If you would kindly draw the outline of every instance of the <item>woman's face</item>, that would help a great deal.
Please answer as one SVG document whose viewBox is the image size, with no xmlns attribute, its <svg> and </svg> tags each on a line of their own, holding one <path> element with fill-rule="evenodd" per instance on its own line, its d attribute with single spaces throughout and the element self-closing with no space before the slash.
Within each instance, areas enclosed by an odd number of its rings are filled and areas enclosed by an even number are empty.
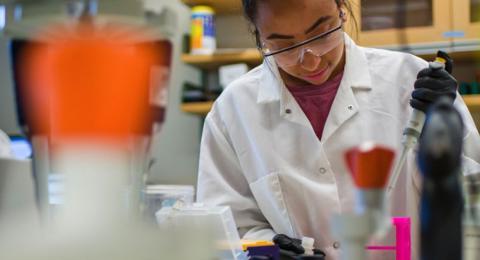
<svg viewBox="0 0 480 260">
<path fill-rule="evenodd" d="M 259 2 L 256 19 L 256 25 L 260 35 L 260 40 L 265 48 L 273 51 L 289 47 L 338 27 L 346 19 L 340 16 L 340 9 L 334 0 L 265 0 Z M 289 85 L 306 84 L 320 85 L 342 70 L 344 65 L 344 49 L 343 32 L 339 30 L 324 39 L 320 39 L 283 53 L 273 55 L 277 63 L 284 81 Z"/>
</svg>

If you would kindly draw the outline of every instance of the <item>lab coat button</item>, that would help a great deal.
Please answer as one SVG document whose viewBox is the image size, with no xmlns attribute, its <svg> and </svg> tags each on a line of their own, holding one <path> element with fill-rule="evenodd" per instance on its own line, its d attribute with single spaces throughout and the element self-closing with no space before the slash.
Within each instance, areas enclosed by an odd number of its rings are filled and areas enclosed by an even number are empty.
<svg viewBox="0 0 480 260">
<path fill-rule="evenodd" d="M 327 172 L 326 168 L 323 168 L 323 167 L 319 169 L 319 171 L 321 174 L 325 174 Z"/>
<path fill-rule="evenodd" d="M 349 109 L 347 110 L 353 110 L 354 106 L 353 108 L 353 105 L 349 105 L 347 108 Z"/>
<path fill-rule="evenodd" d="M 339 249 L 340 247 L 340 243 L 337 241 L 336 240 L 333 244 L 333 246 L 335 249 Z"/>
<path fill-rule="evenodd" d="M 287 114 L 291 114 L 292 110 L 291 112 L 291 109 L 286 109 L 285 112 Z"/>
</svg>

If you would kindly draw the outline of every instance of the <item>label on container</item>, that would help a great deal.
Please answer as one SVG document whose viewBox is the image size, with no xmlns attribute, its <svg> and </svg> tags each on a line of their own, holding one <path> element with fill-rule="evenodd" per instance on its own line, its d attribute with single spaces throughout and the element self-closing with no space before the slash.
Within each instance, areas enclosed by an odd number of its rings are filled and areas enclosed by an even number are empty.
<svg viewBox="0 0 480 260">
<path fill-rule="evenodd" d="M 191 48 L 194 49 L 201 48 L 202 46 L 203 32 L 203 21 L 202 17 L 194 17 L 193 19 L 192 17 L 191 37 Z"/>
<path fill-rule="evenodd" d="M 196 14 L 192 14 L 191 35 L 191 44 L 192 54 L 198 51 L 207 52 L 209 51 L 212 52 L 215 50 L 216 46 L 215 35 L 215 31 L 214 16 L 209 14 L 201 13 Z"/>
<path fill-rule="evenodd" d="M 204 16 L 203 23 L 204 32 L 204 36 L 206 36 L 215 37 L 215 33 L 214 18 L 213 16 Z"/>
</svg>

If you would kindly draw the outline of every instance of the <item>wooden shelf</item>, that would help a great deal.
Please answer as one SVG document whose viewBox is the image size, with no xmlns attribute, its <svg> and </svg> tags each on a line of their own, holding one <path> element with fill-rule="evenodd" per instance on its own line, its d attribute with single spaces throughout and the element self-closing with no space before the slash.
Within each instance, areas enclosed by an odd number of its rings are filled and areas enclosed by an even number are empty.
<svg viewBox="0 0 480 260">
<path fill-rule="evenodd" d="M 184 112 L 191 113 L 204 116 L 210 111 L 213 104 L 213 101 L 208 101 L 206 102 L 199 102 L 183 103 L 181 106 L 181 110 Z"/>
<path fill-rule="evenodd" d="M 213 104 L 213 101 L 210 101 L 206 102 L 197 102 L 185 103 L 181 105 L 181 110 L 184 112 L 204 116 L 210 111 Z M 480 95 L 461 95 L 469 109 L 475 111 L 480 111 Z"/>
<path fill-rule="evenodd" d="M 454 60 L 454 64 L 455 63 L 470 61 L 480 61 L 480 52 L 478 51 L 459 51 L 455 52 L 448 52 L 449 56 Z M 426 60 L 427 61 L 431 61 L 435 59 L 436 55 L 436 53 L 431 53 L 433 54 L 426 54 L 416 55 Z"/>
<path fill-rule="evenodd" d="M 212 55 L 202 55 L 182 54 L 182 61 L 188 64 L 196 66 L 203 69 L 211 69 L 223 65 L 237 63 L 246 63 L 252 65 L 257 65 L 261 63 L 263 58 L 260 52 L 254 48 L 249 48 L 245 49 L 220 49 Z M 460 52 L 452 52 L 448 54 L 458 63 L 466 61 L 480 61 L 480 51 L 462 51 Z M 437 54 L 426 54 L 416 55 L 428 61 L 433 60 Z"/>
<path fill-rule="evenodd" d="M 480 110 L 480 95 L 462 95 L 463 98 L 466 104 L 469 108 L 471 110 Z"/>
<path fill-rule="evenodd" d="M 215 10 L 216 14 L 240 14 L 242 11 L 241 1 L 237 0 L 182 0 L 182 2 L 191 7 L 197 5 L 206 5 L 211 7 Z"/>
<path fill-rule="evenodd" d="M 232 49 L 220 50 L 215 53 L 211 55 L 202 55 L 182 54 L 182 61 L 188 64 L 196 66 L 203 69 L 211 69 L 223 65 L 237 63 L 246 63 L 252 65 L 257 65 L 261 63 L 263 58 L 258 49 Z"/>
</svg>

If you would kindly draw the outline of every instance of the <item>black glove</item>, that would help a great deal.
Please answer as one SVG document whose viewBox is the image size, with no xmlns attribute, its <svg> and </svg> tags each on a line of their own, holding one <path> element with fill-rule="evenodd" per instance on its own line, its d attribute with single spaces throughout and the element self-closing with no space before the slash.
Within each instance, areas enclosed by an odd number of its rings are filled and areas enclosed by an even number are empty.
<svg viewBox="0 0 480 260">
<path fill-rule="evenodd" d="M 286 235 L 282 234 L 278 234 L 274 236 L 273 241 L 279 248 L 288 251 L 290 251 L 296 254 L 303 254 L 305 251 L 301 244 L 301 240 L 299 239 L 291 238 Z"/>
<path fill-rule="evenodd" d="M 301 244 L 301 240 L 299 239 L 291 238 L 286 235 L 282 234 L 278 234 L 273 238 L 273 242 L 280 248 L 280 259 L 283 260 L 325 260 L 325 253 L 321 250 L 317 249 L 313 249 L 314 255 L 309 256 L 303 255 L 305 251 Z"/>
<path fill-rule="evenodd" d="M 325 260 L 326 256 L 326 255 L 323 251 L 315 249 L 314 250 L 314 254 L 312 255 L 301 255 L 296 258 L 296 260 Z"/>
<path fill-rule="evenodd" d="M 446 53 L 439 51 L 437 55 L 446 60 L 445 69 L 441 68 L 427 68 L 420 71 L 417 76 L 417 79 L 414 85 L 415 89 L 412 93 L 412 98 L 410 101 L 410 105 L 414 108 L 427 113 L 428 108 L 440 98 L 445 96 L 450 98 L 452 103 L 454 102 L 457 91 L 457 80 L 450 75 L 452 71 L 453 61 Z"/>
<path fill-rule="evenodd" d="M 326 255 L 323 251 L 314 249 L 314 255 L 308 255 L 296 254 L 290 251 L 280 249 L 280 260 L 325 260 L 326 256 Z"/>
</svg>

